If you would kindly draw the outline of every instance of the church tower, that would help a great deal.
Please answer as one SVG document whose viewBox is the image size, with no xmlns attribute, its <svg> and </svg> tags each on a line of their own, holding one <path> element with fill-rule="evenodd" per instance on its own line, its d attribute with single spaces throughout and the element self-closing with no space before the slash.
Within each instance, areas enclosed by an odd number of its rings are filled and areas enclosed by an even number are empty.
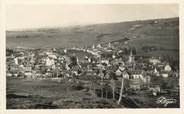
<svg viewBox="0 0 184 114">
<path fill-rule="evenodd" d="M 132 51 L 131 49 L 128 62 L 131 63 L 135 62 L 134 61 L 134 57 Z"/>
</svg>

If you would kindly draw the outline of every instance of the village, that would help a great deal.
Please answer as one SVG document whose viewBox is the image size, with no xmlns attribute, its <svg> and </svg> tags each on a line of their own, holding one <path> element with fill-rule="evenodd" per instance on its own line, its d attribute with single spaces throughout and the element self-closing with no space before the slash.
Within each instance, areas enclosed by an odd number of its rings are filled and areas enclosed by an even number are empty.
<svg viewBox="0 0 184 114">
<path fill-rule="evenodd" d="M 95 94 L 99 97 L 105 99 L 116 99 L 117 104 L 121 104 L 123 98 L 129 98 L 134 99 L 133 103 L 137 106 L 145 105 L 143 107 L 154 104 L 155 107 L 169 107 L 163 103 L 163 99 L 158 101 L 161 96 L 167 99 L 176 99 L 175 105 L 170 107 L 177 107 L 179 96 L 179 71 L 178 64 L 172 64 L 173 62 L 159 56 L 142 56 L 137 54 L 135 47 L 121 48 L 117 42 L 108 42 L 108 43 L 93 45 L 89 47 L 59 48 L 34 49 L 30 48 L 21 48 L 7 49 L 6 56 L 7 56 L 6 61 L 7 62 L 6 66 L 7 72 L 6 74 L 7 78 L 16 78 L 22 80 L 50 80 L 55 81 L 59 83 L 67 79 L 68 82 L 72 82 L 78 87 L 84 85 L 78 85 L 81 83 L 87 83 L 89 89 Z M 143 97 L 146 99 L 153 99 L 150 101 L 141 101 L 141 97 Z"/>
</svg>

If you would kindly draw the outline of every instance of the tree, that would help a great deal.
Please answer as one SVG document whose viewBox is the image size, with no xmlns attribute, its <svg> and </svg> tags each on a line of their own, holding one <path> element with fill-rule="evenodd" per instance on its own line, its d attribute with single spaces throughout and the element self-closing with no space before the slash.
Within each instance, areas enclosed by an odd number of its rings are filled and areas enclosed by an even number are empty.
<svg viewBox="0 0 184 114">
<path fill-rule="evenodd" d="M 120 96 L 119 94 L 118 106 L 120 104 L 122 99 L 124 86 L 124 78 L 122 77 L 121 83 Z"/>
<path fill-rule="evenodd" d="M 115 99 L 115 87 L 116 89 L 115 80 L 113 79 L 111 79 L 111 83 L 110 83 L 112 90 L 113 99 Z"/>
<path fill-rule="evenodd" d="M 127 55 L 128 53 L 128 49 L 126 48 L 124 48 L 124 54 Z"/>
<path fill-rule="evenodd" d="M 111 77 L 110 85 L 112 89 L 112 90 L 113 99 L 115 99 L 115 93 L 116 83 L 115 82 L 117 81 L 114 81 L 118 79 L 117 78 L 114 72 L 111 72 L 110 79 Z"/>
<path fill-rule="evenodd" d="M 71 63 L 70 65 L 72 66 L 76 66 L 78 64 L 77 61 L 77 57 L 76 56 L 72 56 L 70 57 Z"/>
<path fill-rule="evenodd" d="M 135 55 L 136 55 L 136 50 L 135 46 L 132 50 L 132 54 Z"/>
</svg>

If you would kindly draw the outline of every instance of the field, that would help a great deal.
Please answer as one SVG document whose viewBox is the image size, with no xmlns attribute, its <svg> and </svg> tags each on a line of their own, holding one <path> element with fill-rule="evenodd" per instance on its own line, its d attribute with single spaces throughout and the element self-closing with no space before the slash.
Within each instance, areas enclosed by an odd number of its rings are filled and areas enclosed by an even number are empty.
<svg viewBox="0 0 184 114">
<path fill-rule="evenodd" d="M 177 100 L 178 102 L 179 101 L 178 92 L 172 92 L 173 94 L 161 94 L 158 96 L 150 96 L 149 92 L 147 91 L 143 91 L 132 94 L 130 93 L 125 94 L 125 97 L 123 97 L 120 105 L 117 104 L 118 96 L 120 94 L 116 93 L 115 99 L 112 99 L 112 92 L 108 93 L 108 99 L 99 97 L 100 91 L 99 91 L 96 86 L 96 93 L 93 92 L 90 86 L 90 81 L 84 84 L 83 82 L 82 86 L 80 86 L 75 82 L 71 82 L 68 80 L 63 80 L 60 82 L 55 81 L 51 80 L 31 80 L 12 78 L 7 78 L 7 109 L 66 109 L 71 108 L 69 109 L 84 108 L 86 109 L 91 108 L 156 108 L 163 107 L 155 103 L 157 98 L 162 96 L 173 97 L 175 96 Z M 177 104 L 171 105 L 170 104 L 169 108 L 175 108 L 179 107 L 179 103 L 177 102 Z M 176 83 L 174 79 L 171 83 L 170 81 L 169 84 Z M 172 89 L 168 89 L 170 90 L 172 91 Z M 174 93 L 178 94 L 174 95 Z M 173 84 L 176 85 L 178 84 Z"/>
<path fill-rule="evenodd" d="M 122 47 L 126 46 L 135 47 L 140 54 L 159 55 L 167 55 L 175 57 L 179 55 L 179 18 L 170 18 L 168 19 L 145 20 L 143 21 L 135 21 L 115 23 L 105 24 L 98 24 L 94 25 L 80 26 L 60 28 L 44 28 L 27 30 L 17 31 L 7 31 L 7 48 L 23 47 L 26 48 L 55 48 L 78 47 L 84 47 L 91 46 L 94 44 L 109 42 L 117 41 L 121 41 L 121 39 L 128 38 L 128 45 L 122 45 Z M 145 53 L 141 48 L 144 46 L 154 46 L 158 48 L 158 50 L 150 53 Z"/>
<path fill-rule="evenodd" d="M 64 80 L 62 82 L 58 83 L 57 81 L 47 80 L 31 80 L 17 79 L 15 78 L 11 79 L 7 78 L 7 108 L 10 109 L 42 109 L 53 108 L 51 109 L 60 108 L 65 108 L 63 109 L 70 108 L 108 108 L 119 107 L 123 108 L 124 106 L 123 105 L 117 106 L 118 105 L 110 100 L 105 100 L 98 97 L 91 92 L 87 86 L 80 88 L 72 87 L 71 84 L 75 82 L 71 82 Z"/>
</svg>

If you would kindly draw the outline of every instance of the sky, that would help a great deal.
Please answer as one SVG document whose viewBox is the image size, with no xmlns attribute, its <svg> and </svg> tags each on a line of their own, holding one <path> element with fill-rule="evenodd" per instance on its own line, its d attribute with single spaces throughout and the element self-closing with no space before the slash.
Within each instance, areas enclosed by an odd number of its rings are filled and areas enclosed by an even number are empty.
<svg viewBox="0 0 184 114">
<path fill-rule="evenodd" d="M 152 19 L 163 18 L 178 17 L 179 15 L 179 9 L 177 4 L 90 4 L 37 4 L 8 4 L 6 7 L 6 30 L 19 29 L 41 28 L 46 27 L 64 27 L 80 25 L 84 25 L 102 23 L 122 22 L 127 21 L 141 20 Z"/>
</svg>

